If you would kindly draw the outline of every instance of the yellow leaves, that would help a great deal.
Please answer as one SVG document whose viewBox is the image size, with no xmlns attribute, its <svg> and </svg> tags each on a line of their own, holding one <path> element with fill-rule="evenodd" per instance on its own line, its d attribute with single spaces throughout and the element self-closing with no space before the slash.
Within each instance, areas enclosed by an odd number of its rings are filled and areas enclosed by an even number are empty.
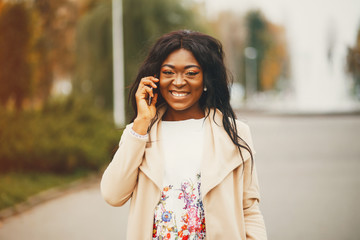
<svg viewBox="0 0 360 240">
<path fill-rule="evenodd" d="M 268 23 L 269 32 L 272 38 L 271 43 L 266 51 L 265 50 L 264 58 L 261 65 L 260 79 L 261 85 L 261 89 L 265 91 L 270 90 L 274 88 L 278 79 L 284 72 L 285 62 L 288 61 L 288 57 L 287 46 L 285 36 L 285 31 L 283 27 L 270 23 Z"/>
</svg>

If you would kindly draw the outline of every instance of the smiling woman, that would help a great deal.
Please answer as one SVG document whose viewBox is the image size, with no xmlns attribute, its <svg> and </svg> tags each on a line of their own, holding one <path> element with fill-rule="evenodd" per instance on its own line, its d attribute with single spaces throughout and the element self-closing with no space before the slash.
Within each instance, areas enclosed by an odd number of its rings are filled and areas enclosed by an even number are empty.
<svg viewBox="0 0 360 240">
<path fill-rule="evenodd" d="M 230 105 L 229 80 L 224 62 L 221 43 L 212 37 L 201 33 L 188 31 L 176 31 L 160 37 L 141 66 L 137 77 L 129 94 L 136 114 L 133 120 L 125 129 L 120 141 L 119 147 L 112 161 L 104 173 L 101 183 L 102 195 L 108 203 L 114 206 L 121 206 L 131 198 L 130 214 L 128 220 L 127 239 L 215 239 L 267 239 L 263 218 L 259 208 L 259 198 L 258 183 L 253 158 L 253 149 L 250 131 L 247 125 L 235 119 L 235 115 Z"/>
<path fill-rule="evenodd" d="M 199 104 L 199 100 L 203 92 L 203 73 L 201 67 L 191 52 L 184 49 L 180 49 L 171 53 L 164 62 L 161 68 L 160 75 L 160 92 L 168 106 L 166 113 L 163 117 L 163 120 L 170 120 L 172 121 L 183 120 L 191 118 L 198 119 L 204 117 L 204 113 Z"/>
</svg>

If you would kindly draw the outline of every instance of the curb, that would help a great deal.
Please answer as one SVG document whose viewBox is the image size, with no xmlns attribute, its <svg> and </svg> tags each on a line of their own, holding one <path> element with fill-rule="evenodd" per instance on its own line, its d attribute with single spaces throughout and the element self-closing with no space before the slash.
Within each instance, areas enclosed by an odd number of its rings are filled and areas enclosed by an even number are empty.
<svg viewBox="0 0 360 240">
<path fill-rule="evenodd" d="M 102 175 L 96 174 L 92 174 L 86 177 L 67 184 L 49 189 L 41 192 L 30 197 L 24 202 L 15 205 L 11 207 L 0 210 L 0 221 L 6 220 L 6 219 L 22 213 L 31 209 L 41 204 L 46 202 L 63 196 L 67 194 L 89 188 L 99 184 L 100 179 Z"/>
</svg>

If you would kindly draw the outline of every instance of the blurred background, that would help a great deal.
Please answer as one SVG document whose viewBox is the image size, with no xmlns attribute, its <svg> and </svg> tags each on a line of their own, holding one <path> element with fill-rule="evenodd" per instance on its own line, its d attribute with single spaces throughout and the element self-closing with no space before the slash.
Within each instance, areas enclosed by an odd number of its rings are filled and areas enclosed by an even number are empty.
<svg viewBox="0 0 360 240">
<path fill-rule="evenodd" d="M 189 29 L 213 35 L 223 43 L 227 66 L 235 78 L 231 90 L 231 102 L 239 117 L 251 126 L 257 153 L 257 164 L 263 196 L 263 211 L 270 239 L 360 239 L 360 212 L 357 206 L 360 195 L 360 114 L 360 2 L 356 0 L 305 0 L 301 1 L 269 0 L 121 0 L 0 0 L 0 239 L 58 239 L 115 239 L 124 239 L 127 207 L 121 210 L 109 209 L 99 196 L 97 183 L 68 195 L 66 216 L 73 215 L 74 222 L 62 219 L 58 209 L 64 207 L 61 202 L 55 202 L 40 214 L 37 207 L 25 212 L 19 210 L 19 204 L 30 204 L 29 199 L 47 190 L 67 186 L 75 181 L 98 178 L 109 162 L 121 135 L 124 123 L 114 121 L 114 93 L 126 102 L 120 117 L 129 122 L 133 113 L 127 102 L 128 88 L 136 76 L 137 71 L 149 48 L 159 36 L 172 30 Z M 44 218 L 58 216 L 57 224 L 48 225 L 44 230 Z M 113 19 L 120 19 L 116 26 L 123 27 L 116 37 L 113 32 Z M 123 80 L 124 85 L 114 90 L 114 83 Z M 113 3 L 120 3 L 120 9 L 113 11 Z M 114 62 L 114 57 L 119 51 L 123 54 Z M 82 224 L 99 231 L 89 231 Z M 84 200 L 94 205 L 85 207 Z M 89 223 L 85 218 L 98 219 Z M 114 53 L 114 46 L 121 49 Z"/>
</svg>

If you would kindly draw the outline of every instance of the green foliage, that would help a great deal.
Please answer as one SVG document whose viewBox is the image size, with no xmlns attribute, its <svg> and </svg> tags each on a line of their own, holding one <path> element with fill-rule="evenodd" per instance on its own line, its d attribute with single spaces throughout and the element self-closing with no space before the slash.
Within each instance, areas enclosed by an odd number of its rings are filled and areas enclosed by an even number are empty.
<svg viewBox="0 0 360 240">
<path fill-rule="evenodd" d="M 20 109 L 25 98 L 29 96 L 31 92 L 32 85 L 31 68 L 29 60 L 30 44 L 32 33 L 30 25 L 31 25 L 31 19 L 24 3 L 5 4 L 0 14 L 0 84 L 0 104 L 5 105 L 10 98 L 14 99 L 16 107 Z"/>
<path fill-rule="evenodd" d="M 48 173 L 41 173 L 41 174 L 34 172 L 26 173 L 22 172 L 17 173 L 11 172 L 12 173 L 0 174 L 0 210 L 5 208 L 10 207 L 18 203 L 26 201 L 28 197 L 50 188 L 57 186 L 61 186 L 69 183 L 75 180 L 86 176 L 87 172 L 77 172 L 74 174 L 67 175 L 63 175 Z"/>
<path fill-rule="evenodd" d="M 24 112 L 10 113 L 3 110 L 1 113 L 0 124 L 0 171 L 4 172 L 16 170 L 28 171 L 33 170 L 47 172 L 67 173 L 82 169 L 98 170 L 109 162 L 111 158 L 111 152 L 115 147 L 122 132 L 114 129 L 110 114 L 108 113 L 71 100 L 63 104 L 50 104 L 41 112 Z"/>
<path fill-rule="evenodd" d="M 256 62 L 258 67 L 256 77 L 256 83 L 257 91 L 262 91 L 260 75 L 261 77 L 261 70 L 260 68 L 264 59 L 265 54 L 269 47 L 271 39 L 270 33 L 268 27 L 267 21 L 265 17 L 260 10 L 253 10 L 249 11 L 245 17 L 246 26 L 247 30 L 247 35 L 246 46 L 255 48 L 257 52 Z"/>
<path fill-rule="evenodd" d="M 248 45 L 254 47 L 258 46 L 263 47 L 265 46 L 266 41 L 265 37 L 267 29 L 267 23 L 265 18 L 261 12 L 262 11 L 256 10 L 255 11 L 251 11 L 247 14 L 246 19 L 246 21 L 248 29 Z"/>
<path fill-rule="evenodd" d="M 74 83 L 74 93 L 89 97 L 93 99 L 97 105 L 110 109 L 113 107 L 113 79 L 112 40 L 112 18 L 111 1 L 104 0 L 92 6 L 94 7 L 82 17 L 79 22 L 77 27 L 76 48 L 76 62 L 77 70 Z"/>
</svg>

